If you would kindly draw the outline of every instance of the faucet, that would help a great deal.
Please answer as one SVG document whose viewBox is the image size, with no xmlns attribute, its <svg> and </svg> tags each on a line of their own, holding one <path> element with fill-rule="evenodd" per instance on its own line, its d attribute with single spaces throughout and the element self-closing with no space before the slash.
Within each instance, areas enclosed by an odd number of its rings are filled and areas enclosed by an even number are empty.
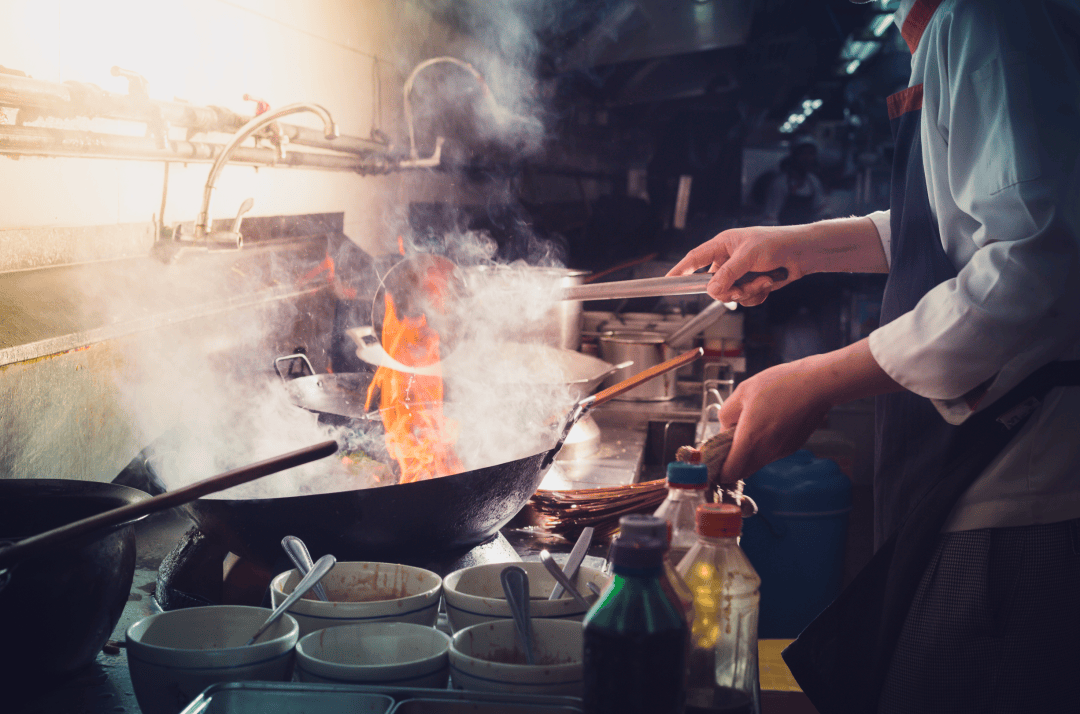
<svg viewBox="0 0 1080 714">
<path fill-rule="evenodd" d="M 324 124 L 324 135 L 327 140 L 338 137 L 338 129 L 329 112 L 321 106 L 313 103 L 294 103 L 275 110 L 269 110 L 257 115 L 242 126 L 230 141 L 215 158 L 205 185 L 201 209 L 195 224 L 195 240 L 215 240 L 210 231 L 209 206 L 216 180 L 222 168 L 240 144 L 259 129 L 285 116 L 302 112 L 311 112 L 320 117 Z M 233 229 L 225 234 L 223 242 L 236 240 L 236 247 L 240 247 L 241 241 L 236 224 Z"/>
</svg>

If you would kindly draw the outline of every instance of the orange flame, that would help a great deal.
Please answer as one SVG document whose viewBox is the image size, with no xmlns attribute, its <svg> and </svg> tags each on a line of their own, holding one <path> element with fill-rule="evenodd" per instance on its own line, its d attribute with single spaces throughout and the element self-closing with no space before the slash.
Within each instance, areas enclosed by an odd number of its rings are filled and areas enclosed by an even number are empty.
<svg viewBox="0 0 1080 714">
<path fill-rule="evenodd" d="M 400 484 L 457 473 L 463 469 L 454 451 L 457 434 L 457 423 L 445 418 L 442 411 L 443 385 L 441 377 L 411 374 L 379 366 L 368 389 L 366 409 L 370 409 L 377 392 L 386 435 L 385 440 L 388 452 L 400 466 Z M 437 363 L 440 359 L 439 335 L 427 325 L 427 316 L 399 318 L 391 295 L 386 291 L 383 336 L 384 346 L 391 357 L 404 365 L 419 366 Z"/>
</svg>

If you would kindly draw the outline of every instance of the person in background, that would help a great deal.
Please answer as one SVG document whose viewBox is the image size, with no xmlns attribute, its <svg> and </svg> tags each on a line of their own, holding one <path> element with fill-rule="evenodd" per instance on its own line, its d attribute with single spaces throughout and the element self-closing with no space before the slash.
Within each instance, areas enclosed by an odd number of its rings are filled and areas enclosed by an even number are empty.
<svg viewBox="0 0 1080 714">
<path fill-rule="evenodd" d="M 894 18 L 913 56 L 909 87 L 888 99 L 895 145 L 890 211 L 799 226 L 730 229 L 691 251 L 670 273 L 678 276 L 711 265 L 710 296 L 757 306 L 774 290 L 815 271 L 888 272 L 880 325 L 866 340 L 762 371 L 742 382 L 719 414 L 723 427 L 734 427 L 734 441 L 721 478 L 733 482 L 801 446 L 835 404 L 876 396 L 875 555 L 860 575 L 784 653 L 792 672 L 819 712 L 1080 712 L 1080 606 L 1080 140 L 1080 1 L 1067 0 L 902 0 Z M 783 267 L 786 279 L 759 278 L 737 290 L 733 281 L 749 272 Z"/>
<path fill-rule="evenodd" d="M 822 217 L 825 204 L 825 193 L 822 183 L 814 172 L 817 166 L 818 150 L 816 143 L 808 137 L 803 137 L 795 141 L 788 156 L 781 161 L 780 170 L 769 184 L 764 203 L 762 225 L 794 225 L 810 223 Z"/>
</svg>

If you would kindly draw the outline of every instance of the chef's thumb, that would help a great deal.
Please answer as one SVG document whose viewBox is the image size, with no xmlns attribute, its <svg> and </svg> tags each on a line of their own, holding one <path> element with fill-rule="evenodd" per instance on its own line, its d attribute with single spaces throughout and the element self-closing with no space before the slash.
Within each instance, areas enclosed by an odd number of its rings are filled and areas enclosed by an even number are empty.
<svg viewBox="0 0 1080 714">
<path fill-rule="evenodd" d="M 745 430 L 741 430 L 736 427 L 731 448 L 721 468 L 719 479 L 722 484 L 731 484 L 743 479 L 749 454 L 749 443 Z"/>
</svg>

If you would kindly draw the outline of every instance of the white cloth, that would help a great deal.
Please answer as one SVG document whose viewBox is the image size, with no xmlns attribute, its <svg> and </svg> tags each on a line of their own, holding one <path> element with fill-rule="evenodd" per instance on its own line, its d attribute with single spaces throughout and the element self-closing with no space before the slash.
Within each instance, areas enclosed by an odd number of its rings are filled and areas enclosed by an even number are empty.
<svg viewBox="0 0 1080 714">
<path fill-rule="evenodd" d="M 913 54 L 910 86 L 923 84 L 922 151 L 930 203 L 945 251 L 960 274 L 929 291 L 913 310 L 870 334 L 869 345 L 874 358 L 893 379 L 915 393 L 932 399 L 943 416 L 954 425 L 997 399 L 1038 367 L 1052 360 L 1080 359 L 1080 37 L 1080 4 L 1075 0 L 944 0 L 935 12 Z M 1055 389 L 1036 416 L 960 500 L 945 530 L 1047 523 L 1080 515 L 1080 389 Z M 888 211 L 871 215 L 889 256 Z M 916 0 L 903 0 L 895 20 L 900 28 Z"/>
</svg>

